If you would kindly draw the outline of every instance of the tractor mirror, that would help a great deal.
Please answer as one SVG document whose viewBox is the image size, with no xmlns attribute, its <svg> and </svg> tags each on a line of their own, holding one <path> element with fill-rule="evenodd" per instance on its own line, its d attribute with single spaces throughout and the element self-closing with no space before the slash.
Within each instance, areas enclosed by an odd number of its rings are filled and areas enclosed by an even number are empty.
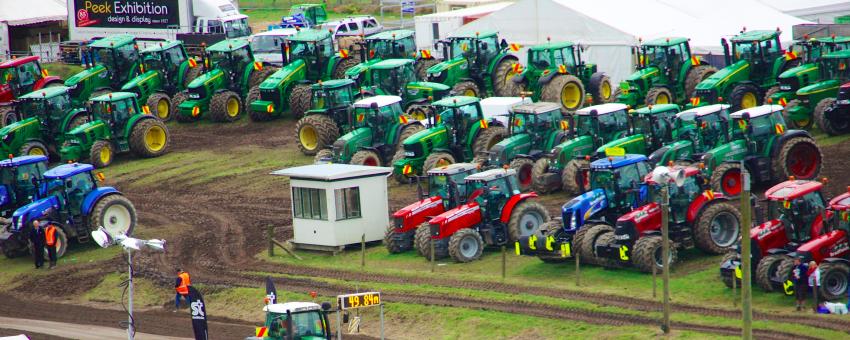
<svg viewBox="0 0 850 340">
<path fill-rule="evenodd" d="M 65 180 L 65 184 L 66 188 L 70 188 L 69 189 L 73 187 L 73 182 L 71 180 L 67 180 L 66 182 Z"/>
<path fill-rule="evenodd" d="M 508 46 L 508 44 L 505 39 L 502 39 L 500 43 L 500 48 L 502 49 L 506 49 Z"/>
<path fill-rule="evenodd" d="M 481 42 L 480 45 L 479 45 L 482 50 L 487 50 L 488 48 L 488 44 L 485 42 Z"/>
<path fill-rule="evenodd" d="M 590 116 L 596 118 L 598 115 L 598 111 L 596 110 L 591 110 L 590 112 Z"/>
<path fill-rule="evenodd" d="M 322 310 L 325 311 L 329 311 L 332 307 L 330 303 L 328 302 L 323 302 L 321 305 Z"/>
<path fill-rule="evenodd" d="M 373 102 L 370 104 L 370 108 L 374 110 L 378 110 L 378 108 L 379 108 L 377 103 L 376 102 Z"/>
</svg>

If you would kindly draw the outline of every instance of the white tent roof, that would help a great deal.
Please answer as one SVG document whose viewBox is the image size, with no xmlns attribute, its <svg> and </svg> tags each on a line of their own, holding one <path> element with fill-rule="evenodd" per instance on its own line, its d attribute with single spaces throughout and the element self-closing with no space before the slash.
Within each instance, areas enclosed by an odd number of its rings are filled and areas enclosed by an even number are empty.
<svg viewBox="0 0 850 340">
<path fill-rule="evenodd" d="M 435 18 L 452 18 L 483 14 L 500 10 L 511 4 L 511 2 L 499 2 L 488 4 L 449 11 L 435 13 L 419 16 L 416 17 Z"/>
<path fill-rule="evenodd" d="M 850 12 L 850 1 L 844 0 L 759 0 L 763 3 L 787 14 L 806 19 L 823 23 L 829 23 L 833 22 L 835 17 L 846 15 Z"/>
<path fill-rule="evenodd" d="M 67 20 L 67 10 L 65 2 L 61 0 L 23 0 L 19 1 L 0 1 L 0 22 L 7 22 L 7 24 L 12 26 L 32 24 L 47 21 L 62 21 Z"/>
</svg>

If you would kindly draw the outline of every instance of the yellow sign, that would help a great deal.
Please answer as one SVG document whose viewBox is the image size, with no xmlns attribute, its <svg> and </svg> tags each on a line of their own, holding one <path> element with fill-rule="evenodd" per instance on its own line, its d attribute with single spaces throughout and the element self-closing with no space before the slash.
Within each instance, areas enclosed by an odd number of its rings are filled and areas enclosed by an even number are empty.
<svg viewBox="0 0 850 340">
<path fill-rule="evenodd" d="M 741 130 L 745 130 L 747 127 L 747 122 L 744 120 L 742 119 L 738 121 L 738 125 Z"/>
<path fill-rule="evenodd" d="M 422 50 L 421 53 L 422 58 L 425 59 L 429 59 L 431 58 L 431 54 L 429 50 Z"/>
<path fill-rule="evenodd" d="M 537 236 L 535 235 L 531 235 L 528 239 L 528 243 L 529 249 L 534 250 L 536 250 L 536 244 Z"/>
<path fill-rule="evenodd" d="M 402 115 L 400 115 L 399 118 L 399 123 L 402 124 L 407 124 L 408 122 L 408 118 L 406 116 Z"/>
<path fill-rule="evenodd" d="M 482 119 L 482 120 L 479 121 L 480 128 L 485 129 L 487 129 L 489 126 L 487 122 L 487 121 Z"/>
<path fill-rule="evenodd" d="M 515 241 L 515 251 L 516 255 L 521 255 L 520 244 L 518 240 L 516 243 Z"/>
<path fill-rule="evenodd" d="M 45 78 L 49 76 L 49 73 L 47 69 L 42 69 L 41 74 L 43 78 Z"/>
<path fill-rule="evenodd" d="M 567 121 L 563 120 L 560 121 L 560 126 L 561 130 L 568 130 L 569 128 L 569 123 Z"/>
<path fill-rule="evenodd" d="M 775 127 L 775 131 L 777 135 L 780 135 L 784 133 L 785 132 L 785 128 L 784 125 L 780 124 L 776 124 Z"/>
<path fill-rule="evenodd" d="M 742 279 L 742 271 L 739 265 L 735 269 L 735 277 L 738 279 Z"/>
<path fill-rule="evenodd" d="M 565 65 L 561 64 L 558 67 L 558 72 L 561 74 L 565 74 L 567 73 L 567 69 Z"/>
<path fill-rule="evenodd" d="M 188 61 L 188 66 L 191 68 L 193 68 L 197 66 L 197 61 L 193 58 L 189 58 Z"/>
<path fill-rule="evenodd" d="M 605 151 L 606 156 L 625 156 L 626 153 L 624 148 L 620 147 L 614 147 L 610 148 L 606 148 Z"/>
<path fill-rule="evenodd" d="M 339 304 L 340 309 L 344 310 L 349 309 L 359 308 L 373 306 L 381 304 L 381 299 L 380 292 L 368 292 L 364 293 L 345 295 L 338 296 Z"/>
</svg>

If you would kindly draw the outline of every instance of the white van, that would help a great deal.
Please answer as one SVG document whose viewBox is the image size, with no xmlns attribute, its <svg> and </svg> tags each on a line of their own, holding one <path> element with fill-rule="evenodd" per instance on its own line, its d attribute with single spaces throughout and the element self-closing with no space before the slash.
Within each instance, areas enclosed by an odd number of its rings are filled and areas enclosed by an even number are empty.
<svg viewBox="0 0 850 340">
<path fill-rule="evenodd" d="M 286 38 L 298 32 L 293 28 L 284 28 L 282 29 L 275 29 L 255 34 L 249 38 L 251 48 L 256 60 L 263 62 L 263 63 L 281 67 L 283 62 L 281 51 Z"/>
<path fill-rule="evenodd" d="M 368 36 L 382 31 L 383 27 L 377 20 L 377 19 L 371 16 L 359 16 L 357 17 L 352 17 L 340 20 L 326 22 L 320 26 L 321 29 L 330 30 L 334 35 L 335 39 L 340 37 L 349 36 Z"/>
</svg>

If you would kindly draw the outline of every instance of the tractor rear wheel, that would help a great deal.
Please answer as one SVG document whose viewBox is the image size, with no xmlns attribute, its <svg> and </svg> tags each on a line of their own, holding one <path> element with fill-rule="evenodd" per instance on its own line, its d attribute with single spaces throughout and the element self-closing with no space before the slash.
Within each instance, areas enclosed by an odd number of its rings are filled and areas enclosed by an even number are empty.
<svg viewBox="0 0 850 340">
<path fill-rule="evenodd" d="M 468 228 L 464 228 L 455 232 L 450 238 L 448 248 L 449 255 L 456 261 L 462 263 L 472 262 L 479 259 L 483 253 L 484 243 L 480 234 L 475 230 Z"/>
<path fill-rule="evenodd" d="M 396 148 L 396 152 L 403 151 L 403 142 L 411 136 L 420 131 L 424 130 L 424 126 L 418 123 L 412 123 L 402 128 L 402 129 L 397 140 L 395 150 Z"/>
<path fill-rule="evenodd" d="M 824 300 L 837 300 L 848 296 L 848 277 L 850 277 L 850 268 L 847 264 L 835 262 L 833 263 L 822 263 L 819 267 L 821 274 L 821 280 L 820 293 Z"/>
<path fill-rule="evenodd" d="M 20 147 L 18 155 L 23 156 L 35 155 L 39 155 L 48 156 L 49 154 L 48 148 L 42 143 L 38 141 L 29 141 Z"/>
<path fill-rule="evenodd" d="M 533 185 L 533 173 L 534 163 L 532 159 L 522 157 L 524 158 L 516 158 L 510 162 L 510 168 L 515 170 L 517 174 L 520 190 L 524 192 L 531 190 Z"/>
<path fill-rule="evenodd" d="M 11 124 L 17 121 L 17 115 L 15 111 L 13 106 L 6 106 L 4 107 L 0 107 L 0 127 L 6 126 Z"/>
<path fill-rule="evenodd" d="M 350 57 L 342 60 L 337 64 L 332 73 L 333 79 L 346 79 L 345 74 L 347 70 L 359 64 L 360 62 L 359 58 Z"/>
<path fill-rule="evenodd" d="M 321 149 L 315 154 L 314 159 L 314 163 L 326 162 L 328 160 L 333 160 L 333 151 L 329 149 Z"/>
<path fill-rule="evenodd" d="M 786 256 L 779 264 L 774 274 L 773 282 L 779 282 L 779 290 L 786 295 L 790 296 L 794 295 L 793 281 L 791 281 L 791 277 L 794 266 L 793 260 L 790 256 Z"/>
<path fill-rule="evenodd" d="M 414 104 L 409 106 L 405 111 L 405 115 L 409 117 L 414 120 L 421 121 L 427 119 L 428 115 L 426 110 L 427 106 L 423 105 L 418 105 Z"/>
<path fill-rule="evenodd" d="M 490 150 L 491 147 L 497 144 L 505 138 L 507 137 L 507 131 L 504 127 L 498 126 L 489 126 L 488 128 L 480 130 L 478 135 L 474 140 L 472 149 L 474 158 Z"/>
<path fill-rule="evenodd" d="M 712 254 L 721 254 L 727 252 L 734 246 L 738 239 L 741 229 L 741 215 L 738 209 L 729 203 L 721 201 L 715 201 L 704 208 L 695 221 L 694 235 L 693 236 L 697 247 L 703 251 Z"/>
<path fill-rule="evenodd" d="M 455 158 L 450 153 L 446 152 L 432 152 L 426 159 L 424 163 L 422 171 L 422 175 L 426 175 L 429 170 L 445 166 L 456 163 Z M 402 152 L 404 150 L 399 150 Z"/>
<path fill-rule="evenodd" d="M 424 59 L 421 58 L 416 60 L 415 71 L 419 80 L 426 81 L 427 79 L 427 70 L 431 67 L 439 63 L 439 62 L 436 58 Z"/>
<path fill-rule="evenodd" d="M 300 84 L 299 85 L 295 85 L 290 94 L 289 99 L 289 110 L 291 115 L 296 118 L 302 117 L 311 107 L 312 92 L 309 84 Z"/>
<path fill-rule="evenodd" d="M 459 82 L 453 86 L 452 90 L 456 95 L 461 96 L 479 97 L 479 98 L 483 97 L 483 93 L 478 86 L 478 85 L 471 81 L 463 81 Z"/>
<path fill-rule="evenodd" d="M 607 257 L 601 257 L 594 254 L 594 258 L 597 264 L 604 267 L 613 268 L 618 268 L 622 267 L 621 263 L 619 260 Z M 602 234 L 597 238 L 596 245 L 609 245 L 614 244 L 616 240 L 614 232 L 610 231 Z"/>
<path fill-rule="evenodd" d="M 644 236 L 637 240 L 634 245 L 633 257 L 633 263 L 640 271 L 651 273 L 654 265 L 658 273 L 662 271 L 664 266 L 663 255 L 663 241 L 661 236 L 650 235 L 652 236 Z M 677 250 L 673 242 L 669 240 L 669 250 L 670 252 L 668 260 L 671 267 L 677 261 Z"/>
<path fill-rule="evenodd" d="M 62 228 L 57 227 L 55 236 L 56 240 L 56 259 L 63 257 L 67 250 L 68 246 L 68 238 L 66 234 Z M 49 253 L 45 245 L 41 250 L 43 253 L 43 259 L 49 259 Z M 31 255 L 34 251 L 32 242 L 28 242 L 27 248 Z"/>
<path fill-rule="evenodd" d="M 430 226 L 428 222 L 426 221 L 417 226 L 415 231 L 414 240 L 414 248 L 417 250 L 418 254 L 430 260 L 431 254 L 430 247 L 431 249 L 431 239 Z M 441 258 L 439 252 L 437 258 Z"/>
<path fill-rule="evenodd" d="M 740 280 L 734 275 L 728 276 L 721 275 L 721 279 L 728 288 L 733 288 L 733 280 L 738 280 L 736 286 L 740 288 Z M 727 252 L 723 257 L 721 261 L 721 265 L 729 261 L 737 260 L 739 257 L 736 252 Z"/>
<path fill-rule="evenodd" d="M 770 97 L 777 93 L 781 91 L 778 85 L 776 85 L 771 87 L 766 91 L 762 102 L 764 103 L 768 103 L 772 101 Z M 776 104 L 778 105 L 780 103 L 773 103 L 771 104 Z"/>
<path fill-rule="evenodd" d="M 359 60 L 360 56 L 359 53 L 362 45 L 357 43 L 364 41 L 363 37 L 357 36 L 344 36 L 337 39 L 337 47 L 339 51 L 344 49 L 348 51 L 350 56 Z"/>
<path fill-rule="evenodd" d="M 832 120 L 828 119 L 826 113 L 834 108 L 835 98 L 825 98 L 818 103 L 813 113 L 814 119 L 817 126 L 826 133 L 833 136 L 847 133 L 850 129 L 850 123 L 847 119 L 841 120 Z"/>
<path fill-rule="evenodd" d="M 590 173 L 588 169 L 589 165 L 589 161 L 582 159 L 571 159 L 566 165 L 562 171 L 561 178 L 562 190 L 571 195 L 577 194 L 588 191 L 590 189 L 589 176 Z"/>
<path fill-rule="evenodd" d="M 89 221 L 89 229 L 93 231 L 102 226 L 110 235 L 122 235 L 131 236 L 137 221 L 137 216 L 135 208 L 131 201 L 121 194 L 111 194 L 104 197 L 100 198 L 94 207 L 91 214 L 88 219 Z"/>
<path fill-rule="evenodd" d="M 598 258 L 595 255 L 595 246 L 599 237 L 606 232 L 612 232 L 614 231 L 613 227 L 607 224 L 592 224 L 583 226 L 579 229 L 585 229 L 579 243 L 575 239 L 573 244 L 577 246 L 577 250 L 580 254 L 580 256 L 586 263 L 595 264 L 599 264 Z"/>
<path fill-rule="evenodd" d="M 250 104 L 260 99 L 260 90 L 259 86 L 255 86 L 250 89 L 246 97 L 245 102 L 245 107 L 248 112 L 248 115 L 251 120 L 255 122 L 260 122 L 269 121 L 274 118 L 271 113 L 270 113 L 265 110 L 258 111 L 254 110 L 250 107 Z"/>
<path fill-rule="evenodd" d="M 298 120 L 295 126 L 295 132 L 298 142 L 298 147 L 304 155 L 315 155 L 320 150 L 331 146 L 339 137 L 339 129 L 336 123 L 328 116 L 316 114 L 317 115 L 309 115 Z"/>
<path fill-rule="evenodd" d="M 177 121 L 183 123 L 196 121 L 200 119 L 200 115 L 196 116 L 190 115 L 192 114 L 186 115 L 179 113 L 179 106 L 188 99 L 188 95 L 186 91 L 182 91 L 175 94 L 172 98 L 172 103 L 171 112 L 173 112 Z"/>
<path fill-rule="evenodd" d="M 739 84 L 733 88 L 729 96 L 729 103 L 731 106 L 730 112 L 732 112 L 757 106 L 761 104 L 761 100 L 758 87 L 752 84 Z"/>
<path fill-rule="evenodd" d="M 202 74 L 202 67 L 198 66 L 192 68 L 188 68 L 188 69 L 184 76 L 183 81 L 183 88 L 184 88 L 188 87 L 189 83 Z"/>
<path fill-rule="evenodd" d="M 818 176 L 822 166 L 823 156 L 820 149 L 813 139 L 809 137 L 795 137 L 784 142 L 781 147 L 778 155 L 773 155 L 773 172 L 775 181 L 784 181 L 791 175 L 800 180 L 813 180 Z"/>
<path fill-rule="evenodd" d="M 515 58 L 503 58 L 496 66 L 493 71 L 492 80 L 494 91 L 496 96 L 512 96 L 516 91 L 517 84 L 513 82 L 512 78 L 517 75 L 512 66 L 519 61 Z"/>
<path fill-rule="evenodd" d="M 652 87 L 647 93 L 645 100 L 645 105 L 670 104 L 675 102 L 675 98 L 672 93 L 668 88 L 662 87 Z"/>
<path fill-rule="evenodd" d="M 779 266 L 783 260 L 789 256 L 784 255 L 767 255 L 758 264 L 755 273 L 755 283 L 767 292 L 773 292 L 775 288 L 771 281 L 771 277 L 775 277 Z"/>
<path fill-rule="evenodd" d="M 563 229 L 563 223 L 560 218 L 552 219 L 540 226 L 540 232 L 545 239 L 551 236 L 557 239 L 556 235 Z M 553 252 L 538 252 L 537 257 L 542 261 L 546 263 L 564 263 L 568 261 L 568 257 L 562 257 L 559 249 L 553 249 Z"/>
<path fill-rule="evenodd" d="M 600 104 L 613 102 L 617 99 L 614 95 L 614 89 L 609 76 L 601 72 L 597 72 L 593 74 L 592 73 L 589 84 L 589 91 L 593 99 L 593 104 Z"/>
<path fill-rule="evenodd" d="M 717 70 L 715 67 L 708 65 L 699 65 L 691 68 L 688 72 L 685 79 L 684 88 L 685 93 L 682 95 L 686 98 L 690 98 L 694 93 L 696 87 L 699 83 L 713 74 L 717 72 Z"/>
<path fill-rule="evenodd" d="M 114 158 L 114 151 L 111 143 L 107 141 L 103 140 L 97 140 L 92 146 L 90 150 L 89 156 L 89 160 L 95 168 L 102 168 L 107 166 L 111 164 Z"/>
<path fill-rule="evenodd" d="M 711 179 L 711 186 L 713 190 L 722 193 L 726 196 L 732 198 L 736 197 L 740 194 L 742 189 L 741 168 L 740 163 L 733 163 L 729 162 L 718 165 L 712 172 Z"/>
<path fill-rule="evenodd" d="M 360 150 L 355 153 L 352 157 L 350 163 L 355 165 L 374 166 L 382 166 L 383 164 L 382 160 L 380 156 L 376 151 L 370 150 Z"/>
<path fill-rule="evenodd" d="M 166 153 L 169 145 L 169 132 L 167 127 L 162 121 L 154 119 L 145 119 L 136 123 L 132 128 L 130 135 L 130 148 L 132 152 L 138 156 L 147 158 L 160 156 Z"/>
<path fill-rule="evenodd" d="M 258 87 L 262 82 L 274 73 L 278 71 L 278 68 L 273 66 L 264 65 L 261 70 L 254 70 L 251 74 L 248 85 L 249 89 L 254 87 Z"/>
<path fill-rule="evenodd" d="M 171 99 L 166 93 L 158 92 L 150 95 L 146 103 L 149 109 L 151 114 L 156 117 L 162 121 L 169 121 L 172 119 L 171 110 L 172 105 L 171 103 Z"/>
<path fill-rule="evenodd" d="M 808 118 L 797 120 L 793 119 L 790 114 L 791 109 L 798 106 L 802 104 L 802 103 L 799 99 L 795 99 L 788 102 L 783 109 L 783 117 L 786 123 L 789 128 L 798 129 L 806 129 L 812 125 L 812 119 Z M 817 117 L 815 114 L 815 118 Z"/>
<path fill-rule="evenodd" d="M 549 159 L 546 157 L 542 157 L 534 162 L 531 173 L 532 181 L 532 190 L 538 193 L 543 194 L 553 191 L 551 187 L 547 186 L 547 183 L 545 183 L 544 175 L 548 173 L 549 165 Z"/>
<path fill-rule="evenodd" d="M 557 75 L 547 84 L 543 87 L 541 94 L 541 101 L 545 101 L 557 103 L 561 105 L 564 112 L 569 113 L 574 113 L 584 105 L 586 93 L 583 84 L 580 79 L 572 75 Z"/>
<path fill-rule="evenodd" d="M 396 237 L 395 227 L 391 222 L 387 227 L 385 233 L 384 240 L 384 244 L 390 254 L 396 254 L 404 252 L 411 249 L 414 241 L 412 233 L 407 233 L 409 234 L 402 237 Z"/>
<path fill-rule="evenodd" d="M 83 125 L 89 121 L 87 114 L 83 113 L 78 113 L 77 115 L 70 120 L 67 126 L 64 131 L 68 132 L 79 126 Z"/>
<path fill-rule="evenodd" d="M 210 120 L 218 122 L 232 122 L 239 119 L 243 110 L 243 104 L 239 95 L 232 91 L 225 91 L 214 94 L 210 103 Z"/>
<path fill-rule="evenodd" d="M 538 233 L 541 226 L 550 220 L 549 212 L 539 203 L 526 199 L 514 207 L 508 223 L 509 242 L 519 241 L 520 237 L 527 236 Z"/>
</svg>

